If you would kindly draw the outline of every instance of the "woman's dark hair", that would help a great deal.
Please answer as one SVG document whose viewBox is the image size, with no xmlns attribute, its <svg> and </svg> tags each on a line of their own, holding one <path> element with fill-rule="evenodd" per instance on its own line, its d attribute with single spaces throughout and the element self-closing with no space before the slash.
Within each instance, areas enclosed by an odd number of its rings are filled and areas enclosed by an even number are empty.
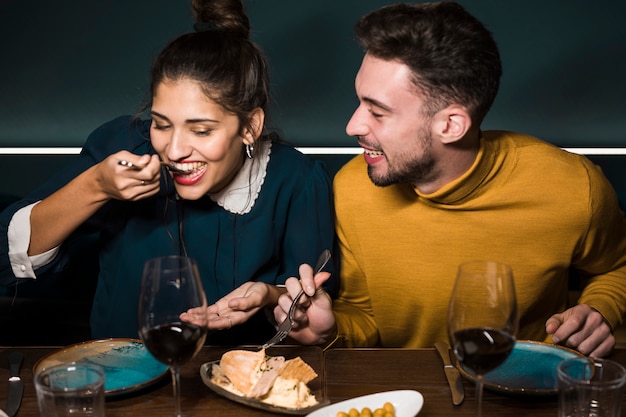
<svg viewBox="0 0 626 417">
<path fill-rule="evenodd" d="M 183 35 L 174 40 L 160 53 L 152 67 L 150 91 L 153 97 L 158 85 L 165 80 L 189 79 L 198 82 L 206 95 L 211 99 L 239 118 L 241 130 L 250 126 L 249 114 L 256 108 L 262 108 L 266 113 L 269 100 L 269 83 L 268 66 L 264 53 L 249 39 L 250 25 L 240 0 L 192 0 L 192 9 L 197 31 Z"/>
<path fill-rule="evenodd" d="M 355 29 L 356 37 L 367 54 L 386 60 L 394 60 L 406 64 L 413 72 L 413 83 L 427 98 L 427 110 L 431 115 L 451 104 L 456 103 L 466 106 L 475 122 L 480 124 L 489 110 L 497 94 L 502 73 L 502 67 L 496 42 L 484 25 L 459 5 L 453 2 L 444 1 L 436 3 L 406 4 L 396 4 L 384 7 L 360 18 Z"/>
</svg>

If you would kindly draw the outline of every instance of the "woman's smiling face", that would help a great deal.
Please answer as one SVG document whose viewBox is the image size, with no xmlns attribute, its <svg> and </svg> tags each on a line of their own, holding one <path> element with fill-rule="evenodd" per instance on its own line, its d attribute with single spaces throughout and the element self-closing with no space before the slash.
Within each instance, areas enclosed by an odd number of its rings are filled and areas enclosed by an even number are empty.
<svg viewBox="0 0 626 417">
<path fill-rule="evenodd" d="M 244 161 L 243 147 L 245 143 L 253 143 L 257 136 L 245 129 L 242 136 L 240 121 L 237 116 L 227 111 L 219 104 L 207 97 L 198 83 L 190 79 L 166 80 L 157 86 L 153 98 L 151 113 L 153 119 L 150 132 L 152 144 L 163 161 L 186 171 L 182 174 L 172 174 L 178 195 L 183 199 L 196 200 L 208 193 L 214 193 L 220 191 L 231 181 L 242 166 Z"/>
</svg>

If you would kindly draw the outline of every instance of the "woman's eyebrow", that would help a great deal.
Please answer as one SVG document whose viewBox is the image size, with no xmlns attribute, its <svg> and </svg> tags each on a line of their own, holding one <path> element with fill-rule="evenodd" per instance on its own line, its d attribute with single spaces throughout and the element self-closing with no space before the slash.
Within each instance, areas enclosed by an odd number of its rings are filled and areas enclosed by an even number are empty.
<svg viewBox="0 0 626 417">
<path fill-rule="evenodd" d="M 187 119 L 186 122 L 187 124 L 200 123 L 204 122 L 217 123 L 220 121 L 208 118 L 199 118 L 197 119 Z"/>
<path fill-rule="evenodd" d="M 200 123 L 204 122 L 217 123 L 220 121 L 208 118 L 197 118 L 195 119 L 189 119 L 185 120 L 185 123 L 188 124 Z M 168 117 L 155 111 L 151 111 L 151 115 L 152 115 L 167 121 L 170 121 Z"/>
<path fill-rule="evenodd" d="M 153 110 L 151 110 L 150 114 L 159 118 L 163 119 L 167 121 L 169 121 L 169 117 L 168 119 L 166 116 L 159 113 Z"/>
</svg>

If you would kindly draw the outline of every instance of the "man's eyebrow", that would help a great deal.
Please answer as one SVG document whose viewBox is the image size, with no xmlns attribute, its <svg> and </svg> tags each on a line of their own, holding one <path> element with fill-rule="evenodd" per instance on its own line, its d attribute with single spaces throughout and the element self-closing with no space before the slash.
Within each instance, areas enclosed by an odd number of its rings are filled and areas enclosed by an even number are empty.
<svg viewBox="0 0 626 417">
<path fill-rule="evenodd" d="M 363 101 L 381 109 L 385 111 L 391 112 L 393 109 L 389 106 L 375 99 L 368 97 L 363 97 L 362 100 Z"/>
</svg>

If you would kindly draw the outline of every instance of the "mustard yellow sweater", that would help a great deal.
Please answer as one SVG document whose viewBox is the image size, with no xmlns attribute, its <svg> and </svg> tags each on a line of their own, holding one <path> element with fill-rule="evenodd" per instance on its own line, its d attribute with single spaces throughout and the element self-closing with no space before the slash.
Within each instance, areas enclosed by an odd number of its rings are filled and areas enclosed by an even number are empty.
<svg viewBox="0 0 626 417">
<path fill-rule="evenodd" d="M 614 190 L 598 168 L 585 157 L 567 152 L 532 137 L 502 131 L 487 131 L 483 133 L 479 155 L 471 169 L 460 178 L 433 194 L 425 195 L 408 185 L 377 187 L 371 183 L 363 157 L 358 155 L 339 171 L 334 181 L 337 229 L 341 256 L 340 293 L 333 306 L 339 331 L 339 343 L 348 346 L 429 347 L 436 341 L 448 339 L 446 320 L 447 306 L 458 265 L 469 260 L 492 259 L 510 264 L 513 269 L 519 306 L 520 324 L 518 339 L 549 340 L 545 330 L 545 322 L 551 315 L 567 309 L 568 271 L 571 265 L 590 279 L 578 302 L 596 308 L 613 327 L 620 323 L 626 309 L 626 220 L 618 205 Z M 484 294 L 476 294 L 476 300 L 479 304 Z"/>
</svg>

